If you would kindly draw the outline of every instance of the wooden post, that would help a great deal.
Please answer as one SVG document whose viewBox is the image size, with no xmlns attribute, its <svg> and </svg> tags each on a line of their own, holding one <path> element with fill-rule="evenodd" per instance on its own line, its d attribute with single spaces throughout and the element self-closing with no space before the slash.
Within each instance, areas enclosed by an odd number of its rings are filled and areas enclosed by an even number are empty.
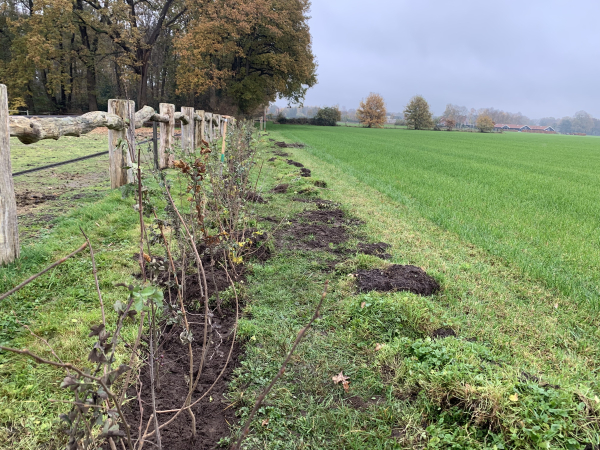
<svg viewBox="0 0 600 450">
<path fill-rule="evenodd" d="M 205 112 L 206 132 L 207 140 L 209 143 L 213 141 L 212 122 L 212 114 L 213 113 Z"/>
<path fill-rule="evenodd" d="M 153 155 L 154 169 L 157 170 L 161 167 L 159 167 L 158 151 L 157 132 L 158 126 L 156 121 L 153 121 L 153 137 L 152 141 L 153 145 Z"/>
<path fill-rule="evenodd" d="M 108 130 L 109 147 L 110 169 L 111 188 L 115 189 L 129 183 L 134 182 L 134 178 L 132 166 L 133 162 L 133 157 L 130 151 L 130 146 L 135 150 L 135 101 L 110 99 L 108 103 L 108 112 L 119 116 L 128 122 L 127 128 L 120 130 Z M 130 167 L 126 170 L 124 167 Z"/>
<path fill-rule="evenodd" d="M 0 265 L 10 263 L 19 257 L 19 251 L 20 253 L 18 230 L 16 197 L 15 196 L 10 155 L 10 140 L 9 121 L 8 98 L 6 85 L 0 84 Z"/>
<path fill-rule="evenodd" d="M 214 139 L 218 139 L 218 138 L 221 134 L 220 126 L 221 120 L 221 115 L 217 114 L 213 114 L 213 128 L 214 132 L 213 135 Z"/>
<path fill-rule="evenodd" d="M 181 140 L 182 148 L 185 152 L 189 153 L 193 152 L 195 147 L 194 140 L 195 127 L 194 112 L 194 107 L 182 107 L 181 110 L 182 114 L 186 115 L 190 121 L 186 125 L 182 120 L 181 125 Z"/>
<path fill-rule="evenodd" d="M 199 148 L 203 140 L 205 140 L 205 121 L 204 116 L 205 114 L 203 110 L 196 110 L 196 114 L 202 119 L 195 121 L 195 134 L 196 138 L 195 143 L 195 148 Z"/>
<path fill-rule="evenodd" d="M 264 121 L 262 116 L 260 119 L 260 128 L 259 126 L 260 131 L 263 131 L 264 129 Z"/>
<path fill-rule="evenodd" d="M 175 122 L 174 118 L 175 106 L 172 104 L 160 103 L 159 108 L 160 115 L 166 115 L 169 119 L 169 123 L 160 123 L 160 143 L 158 159 L 159 163 L 159 168 L 163 169 L 171 166 L 174 159 L 170 153 L 172 151 L 174 144 L 174 134 Z"/>
</svg>

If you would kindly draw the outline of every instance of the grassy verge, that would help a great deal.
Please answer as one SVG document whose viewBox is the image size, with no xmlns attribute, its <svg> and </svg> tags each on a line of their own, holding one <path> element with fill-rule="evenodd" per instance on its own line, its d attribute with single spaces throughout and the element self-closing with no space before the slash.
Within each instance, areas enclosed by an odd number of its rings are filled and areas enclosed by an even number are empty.
<svg viewBox="0 0 600 450">
<path fill-rule="evenodd" d="M 138 245 L 139 233 L 138 216 L 132 208 L 134 198 L 123 199 L 120 191 L 108 191 L 107 158 L 100 158 L 15 178 L 17 192 L 51 192 L 59 195 L 56 200 L 19 208 L 23 256 L 13 264 L 0 268 L 0 293 L 5 291 L 78 247 L 84 242 L 79 226 L 89 235 L 95 250 L 101 286 L 109 320 L 114 320 L 112 304 L 127 297 L 122 288 L 112 287 L 116 283 L 129 282 L 138 263 L 131 257 Z M 49 349 L 22 327 L 21 323 L 28 325 L 34 333 L 47 340 L 63 360 L 85 365 L 90 348 L 89 325 L 99 322 L 100 313 L 89 254 L 87 249 L 0 303 L 0 343 L 18 347 L 26 347 L 44 356 L 50 356 Z M 56 429 L 58 414 L 66 409 L 63 403 L 50 403 L 48 399 L 65 400 L 69 395 L 57 386 L 64 375 L 62 371 L 36 364 L 30 360 L 0 353 L 0 449 L 59 448 L 64 447 L 64 436 L 59 435 Z M 66 138 L 56 142 L 45 142 L 28 147 L 12 142 L 13 172 L 100 151 L 106 148 L 106 137 L 93 136 L 80 138 Z M 130 340 L 134 330 L 127 329 L 123 337 Z"/>
<path fill-rule="evenodd" d="M 587 443 L 599 443 L 597 362 L 599 332 L 587 308 L 530 277 L 521 270 L 422 217 L 418 209 L 403 205 L 348 174 L 347 167 L 319 158 L 325 149 L 315 146 L 307 150 L 285 149 L 293 159 L 311 168 L 314 177 L 328 181 L 328 189 L 320 189 L 318 196 L 342 203 L 349 213 L 365 221 L 362 230 L 374 241 L 382 240 L 393 245 L 393 262 L 421 266 L 441 283 L 443 289 L 430 299 L 406 293 L 357 294 L 351 273 L 356 269 L 386 264 L 379 259 L 359 254 L 336 265 L 333 272 L 327 270 L 326 255 L 319 252 L 282 252 L 264 265 L 254 266 L 248 289 L 249 302 L 239 335 L 248 341 L 246 359 L 234 383 L 231 396 L 244 416 L 256 395 L 274 375 L 302 324 L 308 320 L 325 280 L 331 279 L 331 290 L 319 321 L 296 353 L 283 381 L 277 385 L 256 419 L 246 448 L 584 448 Z M 304 183 L 284 161 L 276 160 L 264 166 L 265 189 L 290 179 L 292 193 Z M 278 218 L 291 217 L 301 206 L 289 199 L 296 194 L 273 195 L 263 214 Z M 429 334 L 440 327 L 451 327 L 458 336 L 432 341 Z M 348 392 L 331 381 L 340 371 L 351 378 Z M 271 130 L 271 139 L 297 138 L 290 125 L 288 134 Z"/>
</svg>

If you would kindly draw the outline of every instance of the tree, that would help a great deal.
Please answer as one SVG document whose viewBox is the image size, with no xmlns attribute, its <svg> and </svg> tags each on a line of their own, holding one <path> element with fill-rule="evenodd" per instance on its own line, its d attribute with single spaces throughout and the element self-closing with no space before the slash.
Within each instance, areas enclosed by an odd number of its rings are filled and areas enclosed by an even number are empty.
<svg viewBox="0 0 600 450">
<path fill-rule="evenodd" d="M 573 132 L 581 133 L 590 134 L 594 126 L 594 122 L 592 116 L 588 113 L 584 111 L 579 111 L 575 113 L 572 122 L 572 128 Z"/>
<path fill-rule="evenodd" d="M 407 106 L 405 107 L 404 114 L 405 119 L 409 127 L 412 127 L 416 130 L 433 128 L 434 124 L 432 118 L 432 113 L 430 112 L 428 103 L 422 96 L 418 95 L 412 98 Z"/>
<path fill-rule="evenodd" d="M 565 117 L 560 121 L 559 126 L 559 128 L 560 132 L 564 134 L 568 134 L 572 133 L 572 121 L 570 117 Z"/>
<path fill-rule="evenodd" d="M 250 114 L 258 108 L 279 98 L 284 98 L 295 104 L 302 103 L 307 89 L 316 84 L 316 64 L 311 45 L 311 37 L 308 25 L 309 0 L 240 0 L 233 2 L 225 0 L 206 1 L 202 0 L 190 0 L 192 21 L 189 27 L 176 41 L 176 48 L 179 59 L 186 62 L 177 67 L 177 79 L 180 92 L 190 94 L 209 93 L 209 105 L 216 110 L 219 99 L 228 98 L 245 114 Z"/>
<path fill-rule="evenodd" d="M 448 118 L 444 118 L 443 121 L 446 127 L 447 127 L 447 131 L 452 131 L 452 130 L 456 125 L 456 121 L 455 119 L 451 117 L 446 117 Z"/>
<path fill-rule="evenodd" d="M 360 106 L 356 113 L 359 122 L 369 128 L 383 128 L 386 121 L 386 115 L 387 113 L 384 101 L 380 94 L 370 93 L 366 100 L 360 102 Z"/>
<path fill-rule="evenodd" d="M 476 123 L 476 127 L 482 132 L 488 132 L 492 131 L 495 125 L 495 124 L 491 117 L 487 115 L 483 114 L 485 115 L 480 115 L 477 119 Z"/>
<path fill-rule="evenodd" d="M 341 121 L 341 113 L 337 107 L 325 107 L 319 109 L 314 119 L 314 124 L 324 126 L 336 126 L 338 121 Z"/>
</svg>

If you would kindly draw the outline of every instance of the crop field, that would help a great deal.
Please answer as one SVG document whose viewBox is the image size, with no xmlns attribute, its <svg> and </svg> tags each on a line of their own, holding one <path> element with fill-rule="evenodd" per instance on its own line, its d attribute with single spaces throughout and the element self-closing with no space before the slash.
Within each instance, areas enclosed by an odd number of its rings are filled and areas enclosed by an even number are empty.
<svg viewBox="0 0 600 450">
<path fill-rule="evenodd" d="M 600 311 L 600 203 L 597 196 L 600 191 L 600 151 L 597 139 L 572 136 L 538 135 L 521 133 L 491 134 L 467 133 L 388 131 L 361 129 L 318 128 L 306 126 L 278 126 L 284 136 L 309 144 L 311 153 L 341 169 L 400 203 L 411 207 L 436 224 L 457 234 L 462 238 L 520 267 L 523 271 L 576 302 L 585 302 L 591 311 Z"/>
</svg>

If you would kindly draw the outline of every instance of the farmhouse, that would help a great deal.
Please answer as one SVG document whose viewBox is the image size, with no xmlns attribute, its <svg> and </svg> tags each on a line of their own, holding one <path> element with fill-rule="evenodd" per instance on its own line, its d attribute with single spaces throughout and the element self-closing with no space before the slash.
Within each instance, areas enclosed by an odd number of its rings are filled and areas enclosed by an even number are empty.
<svg viewBox="0 0 600 450">
<path fill-rule="evenodd" d="M 507 124 L 497 124 L 493 127 L 495 131 L 504 131 L 527 132 L 540 133 L 555 134 L 556 132 L 554 128 L 550 126 L 542 126 Z"/>
</svg>

